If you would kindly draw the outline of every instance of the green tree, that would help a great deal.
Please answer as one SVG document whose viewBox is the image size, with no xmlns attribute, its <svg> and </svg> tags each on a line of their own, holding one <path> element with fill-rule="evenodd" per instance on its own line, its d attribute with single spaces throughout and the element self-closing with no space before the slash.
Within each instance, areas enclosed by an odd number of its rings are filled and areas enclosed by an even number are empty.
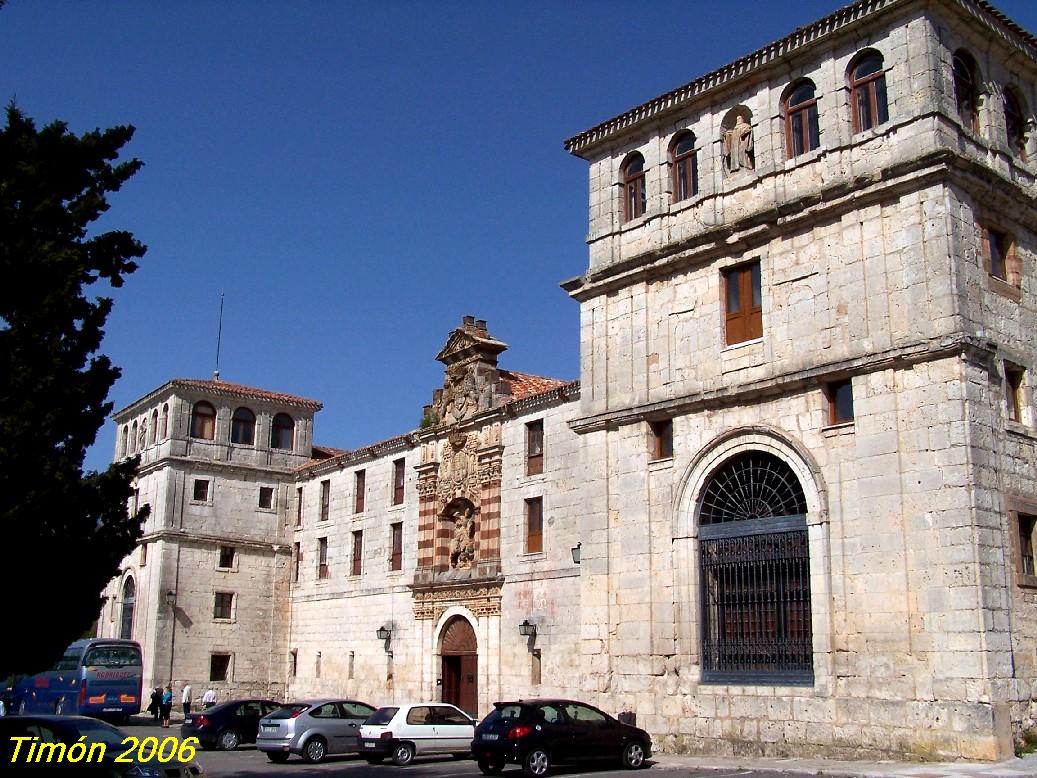
<svg viewBox="0 0 1037 778">
<path fill-rule="evenodd" d="M 118 190 L 143 164 L 136 159 L 112 165 L 134 132 L 131 126 L 73 135 L 61 121 L 41 128 L 11 104 L 0 136 L 0 518 L 3 639 L 0 643 L 0 678 L 14 672 L 34 672 L 50 667 L 66 646 L 86 630 L 101 606 L 101 591 L 140 536 L 145 510 L 129 516 L 127 508 L 139 460 L 124 460 L 99 473 L 83 473 L 84 455 L 112 410 L 106 396 L 120 372 L 99 350 L 112 299 L 85 293 L 90 285 L 120 287 L 147 249 L 123 230 L 90 234 L 87 227 L 108 209 L 107 195 Z"/>
</svg>

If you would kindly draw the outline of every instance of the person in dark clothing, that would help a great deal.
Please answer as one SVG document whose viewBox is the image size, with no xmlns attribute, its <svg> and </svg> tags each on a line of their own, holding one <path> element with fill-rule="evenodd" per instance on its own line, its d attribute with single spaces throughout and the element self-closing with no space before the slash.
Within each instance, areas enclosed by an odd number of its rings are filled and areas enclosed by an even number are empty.
<svg viewBox="0 0 1037 778">
<path fill-rule="evenodd" d="M 152 714 L 154 722 L 158 722 L 160 717 L 161 691 L 161 687 L 154 687 L 150 696 L 150 703 L 147 709 L 148 712 Z"/>
</svg>

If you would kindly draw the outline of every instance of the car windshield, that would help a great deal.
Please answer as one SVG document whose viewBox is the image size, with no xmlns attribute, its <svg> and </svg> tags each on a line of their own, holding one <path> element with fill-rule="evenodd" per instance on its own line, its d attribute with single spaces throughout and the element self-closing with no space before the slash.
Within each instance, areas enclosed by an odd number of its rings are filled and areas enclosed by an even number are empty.
<svg viewBox="0 0 1037 778">
<path fill-rule="evenodd" d="M 291 719 L 311 706 L 307 704 L 295 704 L 283 707 L 269 714 L 266 718 L 271 719 Z"/>
<path fill-rule="evenodd" d="M 78 736 L 85 736 L 90 743 L 105 743 L 106 750 L 122 745 L 127 736 L 124 732 L 101 721 L 89 719 L 71 720 L 69 723 Z"/>
<path fill-rule="evenodd" d="M 384 725 L 389 723 L 400 709 L 397 707 L 384 707 L 379 709 L 366 719 L 365 725 Z"/>
<path fill-rule="evenodd" d="M 138 666 L 142 664 L 140 650 L 133 646 L 100 645 L 89 648 L 82 662 L 86 666 L 118 667 L 127 666 Z"/>
</svg>

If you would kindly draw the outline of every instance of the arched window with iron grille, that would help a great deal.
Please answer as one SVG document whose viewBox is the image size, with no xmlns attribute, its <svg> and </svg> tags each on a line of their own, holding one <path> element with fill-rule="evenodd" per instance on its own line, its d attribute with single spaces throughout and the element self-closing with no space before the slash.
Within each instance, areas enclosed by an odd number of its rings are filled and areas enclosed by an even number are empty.
<svg viewBox="0 0 1037 778">
<path fill-rule="evenodd" d="M 756 450 L 739 453 L 725 461 L 706 481 L 699 503 L 699 554 L 701 582 L 702 681 L 709 683 L 758 683 L 811 684 L 813 680 L 809 555 L 806 522 L 807 507 L 802 485 L 788 464 L 772 454 Z"/>
</svg>

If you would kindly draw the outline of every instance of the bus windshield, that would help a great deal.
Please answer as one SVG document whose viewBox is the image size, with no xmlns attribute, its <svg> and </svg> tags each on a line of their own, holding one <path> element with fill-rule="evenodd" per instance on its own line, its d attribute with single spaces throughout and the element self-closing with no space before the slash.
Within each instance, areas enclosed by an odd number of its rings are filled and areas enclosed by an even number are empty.
<svg viewBox="0 0 1037 778">
<path fill-rule="evenodd" d="M 135 646 L 119 645 L 105 645 L 101 644 L 89 648 L 83 659 L 83 665 L 87 667 L 95 666 L 108 667 L 141 666 L 141 654 L 139 648 Z"/>
</svg>

